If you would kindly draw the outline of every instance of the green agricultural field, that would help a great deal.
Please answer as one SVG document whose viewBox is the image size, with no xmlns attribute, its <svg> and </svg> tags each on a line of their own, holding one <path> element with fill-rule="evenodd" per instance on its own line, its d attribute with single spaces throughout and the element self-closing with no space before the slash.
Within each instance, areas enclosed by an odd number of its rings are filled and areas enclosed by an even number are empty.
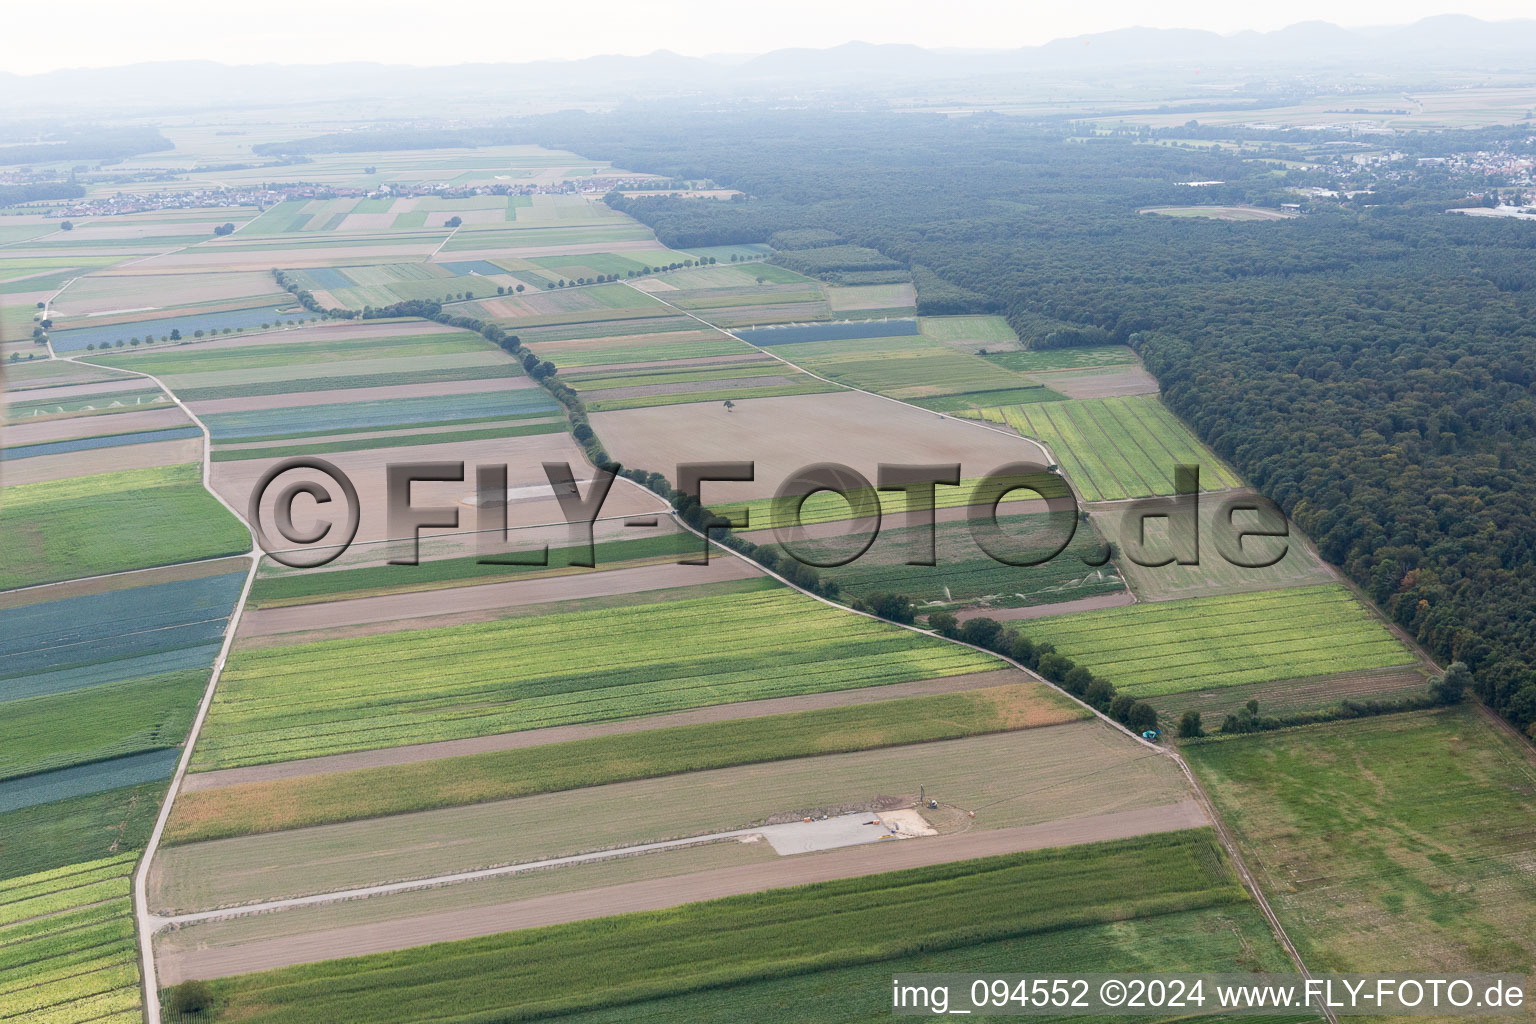
<svg viewBox="0 0 1536 1024">
<path fill-rule="evenodd" d="M 185 737 L 208 677 L 207 670 L 187 670 L 0 704 L 0 779 L 36 773 L 75 764 L 175 746 Z"/>
<path fill-rule="evenodd" d="M 777 346 L 776 352 L 820 375 L 839 382 L 901 399 L 922 399 L 941 395 L 1042 387 L 1036 381 L 995 365 L 978 356 L 968 354 L 919 338 L 903 338 L 898 345 L 887 345 L 879 338 L 850 344 L 841 355 L 816 355 L 801 352 L 798 345 Z"/>
<path fill-rule="evenodd" d="M 69 398 L 53 398 L 39 397 L 28 400 L 25 392 L 12 393 L 3 408 L 4 423 L 16 423 L 46 417 L 63 418 L 66 413 L 70 419 L 92 416 L 145 410 L 156 406 L 169 407 L 172 403 L 161 389 L 146 381 L 146 387 L 129 391 L 113 390 L 81 393 Z"/>
<path fill-rule="evenodd" d="M 157 909 L 180 912 L 427 877 L 491 865 L 510 864 L 757 826 L 790 810 L 857 808 L 886 794 L 911 799 L 919 783 L 951 809 L 978 809 L 972 829 L 990 830 L 1041 824 L 1091 814 L 1170 806 L 1188 799 L 1188 786 L 1171 760 L 1149 753 L 1097 719 L 1044 728 L 720 768 L 679 777 L 670 775 L 350 822 L 174 846 L 164 850 L 150 900 Z"/>
<path fill-rule="evenodd" d="M 369 373 L 365 372 L 335 376 L 299 377 L 287 380 L 254 380 L 247 383 L 203 388 L 176 387 L 177 396 L 188 403 L 222 398 L 249 397 L 326 390 L 379 387 L 472 380 L 520 379 L 526 376 L 520 366 L 505 358 L 495 354 L 493 363 L 438 367 L 424 366 L 419 369 Z M 370 362 L 360 362 L 358 370 L 366 370 Z M 434 359 L 414 360 L 430 364 Z"/>
<path fill-rule="evenodd" d="M 525 343 L 526 349 L 541 357 L 553 360 L 564 371 L 589 366 L 601 366 L 619 364 L 640 364 L 665 360 L 749 354 L 753 350 L 745 343 L 726 335 L 710 332 L 699 332 L 689 337 L 679 338 L 673 330 L 646 333 L 662 333 L 668 340 L 653 342 L 628 340 L 618 343 L 576 343 L 580 340 Z"/>
<path fill-rule="evenodd" d="M 0 879 L 59 868 L 90 858 L 105 857 L 144 847 L 153 828 L 166 783 L 153 782 L 42 804 L 0 814 Z"/>
<path fill-rule="evenodd" d="M 1054 725 L 1088 716 L 1084 708 L 1040 684 L 1029 681 L 969 691 L 713 723 L 679 726 L 396 766 L 192 791 L 179 797 L 167 834 L 167 843 L 190 842 L 496 800 L 645 778 Z"/>
<path fill-rule="evenodd" d="M 1018 337 L 1003 316 L 924 316 L 919 318 L 920 331 L 926 338 L 970 352 L 979 347 L 1002 351 L 1018 348 Z"/>
<path fill-rule="evenodd" d="M 1174 466 L 1181 464 L 1199 465 L 1202 489 L 1213 490 L 1241 487 L 1241 480 L 1195 439 L 1154 395 L 1081 400 L 987 410 L 974 415 L 990 421 L 1006 423 L 1020 433 L 1045 443 L 1057 458 L 1063 471 L 1087 501 L 1174 494 Z"/>
<path fill-rule="evenodd" d="M 232 655 L 194 757 L 200 770 L 579 722 L 615 719 L 745 699 L 853 688 L 995 668 L 994 659 L 888 625 L 848 615 L 795 593 L 782 590 L 720 598 L 705 598 L 645 606 L 517 619 L 243 651 Z M 381 680 L 373 665 L 390 663 L 389 679 Z"/>
<path fill-rule="evenodd" d="M 1041 619 L 1026 624 L 1021 631 L 1035 642 L 1052 642 L 1058 651 L 1114 684 L 1120 692 L 1140 697 L 1415 663 L 1416 657 L 1343 587 L 1328 585 L 1128 606 Z"/>
<path fill-rule="evenodd" d="M 1057 934 L 1119 920 L 1243 904 L 1246 898 L 1210 832 L 1202 829 L 1122 841 L 1010 855 L 783 889 L 651 911 L 240 976 L 214 982 L 221 1020 L 290 1024 L 337 1020 L 408 1021 L 444 1013 L 502 1019 L 611 1007 L 726 985 L 791 977 L 1045 933 Z"/>
<path fill-rule="evenodd" d="M 1447 971 L 1508 971 L 1536 960 L 1536 881 L 1528 867 L 1536 832 L 1530 810 L 1536 791 L 1536 768 L 1529 745 L 1507 734 L 1477 707 L 1465 707 L 1352 721 L 1191 745 L 1184 752 L 1234 833 L 1292 939 L 1313 971 L 1389 972 L 1422 969 L 1426 963 Z"/>
<path fill-rule="evenodd" d="M 90 1021 L 105 1024 L 136 1024 L 142 1020 L 140 977 L 130 896 L 130 877 L 137 855 L 126 854 L 15 878 L 0 883 L 0 1018 L 44 1024 Z"/>
<path fill-rule="evenodd" d="M 831 491 L 821 491 L 811 494 L 801 503 L 797 520 L 792 507 L 779 508 L 772 497 L 712 506 L 715 512 L 734 517 L 745 514 L 748 518 L 748 528 L 740 532 L 761 531 L 797 525 L 814 525 L 845 520 L 861 514 L 871 500 L 878 500 L 882 517 L 904 516 L 907 510 L 905 490 L 850 492 L 852 502 Z M 941 509 L 973 505 L 978 487 L 984 478 L 963 478 L 956 486 L 939 485 L 934 490 L 934 508 Z M 1041 499 L 1033 492 L 1025 489 L 1007 492 L 1001 503 Z M 753 541 L 766 542 L 767 536 L 755 536 Z"/>
<path fill-rule="evenodd" d="M 912 405 L 933 411 L 965 414 L 994 408 L 1000 404 L 1021 405 L 1065 401 L 1067 397 L 1042 385 L 1031 385 L 1024 387 L 970 392 L 909 400 Z"/>
<path fill-rule="evenodd" d="M 619 370 L 563 373 L 560 379 L 583 393 L 630 387 L 661 387 L 705 381 L 791 375 L 795 372 L 778 361 L 762 358 L 750 361 L 736 360 L 680 366 L 648 366 L 641 364 Z"/>
<path fill-rule="evenodd" d="M 714 288 L 685 291 L 666 291 L 658 293 L 658 297 L 676 307 L 706 313 L 712 319 L 717 316 L 736 316 L 743 309 L 761 310 L 781 306 L 812 306 L 830 311 L 825 305 L 825 295 L 819 286 L 809 283 L 801 285 L 753 285 L 737 288 Z M 780 318 L 777 316 L 766 316 L 759 313 L 751 316 L 758 321 Z M 785 314 L 783 318 L 787 319 L 800 314 Z"/>
<path fill-rule="evenodd" d="M 589 411 L 597 412 L 700 402 L 719 402 L 837 391 L 838 387 L 816 379 L 782 363 L 765 359 L 753 362 L 735 361 L 707 363 L 684 367 L 668 366 L 647 367 L 642 363 L 620 371 L 611 370 L 561 377 L 582 394 Z"/>
<path fill-rule="evenodd" d="M 619 223 L 598 222 L 586 225 L 577 224 L 564 227 L 522 227 L 516 228 L 460 230 L 443 246 L 442 253 L 478 251 L 508 251 L 524 247 L 590 245 L 597 251 L 609 243 L 624 241 L 654 241 L 654 236 L 649 228 L 633 222 Z"/>
<path fill-rule="evenodd" d="M 626 337 L 647 334 L 668 334 L 682 332 L 722 336 L 701 326 L 698 322 L 686 316 L 676 314 L 671 316 L 650 318 L 643 321 L 597 319 L 573 325 L 549 325 L 520 328 L 519 336 L 525 345 L 563 341 L 578 341 L 605 338 Z M 737 351 L 748 351 L 751 347 L 742 342 Z"/>
<path fill-rule="evenodd" d="M 467 331 L 448 331 L 440 333 L 297 343 L 252 344 L 248 346 L 178 350 L 128 354 L 94 355 L 93 359 L 106 365 L 119 366 L 163 377 L 170 375 L 168 382 L 174 389 L 178 375 L 302 366 L 343 361 L 434 356 L 471 352 L 484 352 L 492 348 L 482 337 Z"/>
<path fill-rule="evenodd" d="M 202 486 L 200 466 L 188 465 L 131 470 L 7 487 L 0 509 L 0 590 L 245 552 L 252 546 L 248 531 Z"/>
<path fill-rule="evenodd" d="M 1117 560 L 1131 588 L 1142 599 L 1155 601 L 1333 582 L 1333 574 L 1310 549 L 1292 523 L 1289 538 L 1251 537 L 1243 542 L 1244 552 L 1253 560 L 1267 560 L 1283 550 L 1284 554 L 1272 565 L 1255 568 L 1234 565 L 1223 556 L 1215 543 L 1219 531 L 1224 535 L 1259 527 L 1254 513 L 1232 511 L 1229 524 L 1221 513 L 1223 501 L 1240 495 L 1236 493 L 1202 493 L 1199 498 L 1198 564 L 1180 565 L 1176 561 L 1160 566 L 1143 565 L 1128 555 L 1136 551 L 1141 562 L 1157 561 L 1175 554 L 1168 518 L 1150 518 L 1142 521 L 1126 516 L 1135 509 L 1130 505 L 1097 506 L 1092 512 L 1093 522 L 1107 540 L 1127 556 Z"/>
<path fill-rule="evenodd" d="M 1291 972 L 1293 968 L 1256 905 L 1233 903 L 1204 909 L 1136 917 L 1107 924 L 1080 926 L 941 950 L 927 951 L 870 963 L 708 989 L 621 1006 L 562 1015 L 562 1024 L 648 1024 L 685 1020 L 693 1024 L 735 1024 L 749 1018 L 756 1024 L 804 1024 L 810 1006 L 817 1024 L 863 1024 L 890 1014 L 890 979 L 920 973 L 1016 975 L 1024 964 L 1035 974 L 1062 978 L 1092 972 L 1163 974 L 1171 972 Z M 1265 1022 L 1320 1021 L 1322 1017 L 1299 1014 L 1293 1017 L 1265 1016 Z M 1122 1017 L 1072 1017 L 1081 1024 L 1111 1024 Z M 1226 1020 L 1212 1015 L 1201 1020 Z"/>
<path fill-rule="evenodd" d="M 323 572 L 278 570 L 276 574 L 259 576 L 253 585 L 247 600 L 250 607 L 264 608 L 437 589 L 564 573 L 575 567 L 574 559 L 592 553 L 595 571 L 660 562 L 676 562 L 685 557 L 697 557 L 700 541 L 681 530 L 659 536 L 597 543 L 590 549 L 583 545 L 548 549 L 545 566 L 526 566 L 483 564 L 479 555 L 423 561 L 416 565 L 382 565 Z"/>
<path fill-rule="evenodd" d="M 563 432 L 566 422 L 562 416 L 539 420 L 521 420 L 505 425 L 457 431 L 415 432 L 409 429 L 379 432 L 368 437 L 264 447 L 253 446 L 223 445 L 212 451 L 211 461 L 215 462 L 267 458 L 281 458 L 432 444 L 445 444 Z"/>
<path fill-rule="evenodd" d="M 1135 354 L 1129 347 L 1118 345 L 1097 345 L 1041 350 L 1027 350 L 1015 352 L 989 352 L 986 359 L 1008 369 L 1022 372 L 1062 370 L 1133 365 L 1138 361 Z"/>
<path fill-rule="evenodd" d="M 684 291 L 721 288 L 735 289 L 758 286 L 761 278 L 761 284 L 819 286 L 813 280 L 786 268 L 766 263 L 731 264 L 727 262 L 706 267 L 686 268 L 661 274 L 658 279 L 675 289 Z M 661 292 L 660 297 L 670 299 L 671 292 Z"/>
<path fill-rule="evenodd" d="M 877 592 L 903 593 L 932 610 L 977 604 L 1002 608 L 1029 606 L 1123 591 L 1125 585 L 1113 567 L 1092 568 L 1083 560 L 1096 554 L 1100 545 L 1092 530 L 1079 528 L 1067 549 L 1039 566 L 1014 566 L 996 560 L 975 543 L 966 520 L 936 523 L 933 529 L 935 566 L 907 565 L 917 545 L 929 536 L 927 528 L 909 529 L 890 519 L 866 552 L 847 565 L 818 569 L 823 577 L 836 582 L 845 596 L 864 597 Z M 998 524 L 1010 540 L 1007 553 L 1015 560 L 1044 558 L 1059 543 L 1045 513 L 998 516 Z M 834 562 L 855 552 L 869 536 L 865 532 L 843 538 L 797 542 L 792 549 L 800 555 L 821 562 Z M 778 544 L 764 543 L 766 547 L 778 551 Z"/>
</svg>

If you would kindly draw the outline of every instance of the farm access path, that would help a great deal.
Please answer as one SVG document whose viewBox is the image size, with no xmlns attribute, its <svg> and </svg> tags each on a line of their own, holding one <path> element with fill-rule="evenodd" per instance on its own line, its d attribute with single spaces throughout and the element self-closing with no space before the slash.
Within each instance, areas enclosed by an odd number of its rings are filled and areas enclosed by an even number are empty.
<svg viewBox="0 0 1536 1024">
<path fill-rule="evenodd" d="M 168 984 L 186 977 L 209 978 L 355 955 L 646 910 L 656 910 L 704 900 L 978 858 L 1194 828 L 1205 824 L 1205 812 L 1195 800 L 1002 829 L 967 831 L 941 836 L 884 841 L 880 835 L 831 848 L 732 866 L 397 919 L 313 931 L 299 935 L 163 952 Z M 483 871 L 169 918 L 164 923 L 188 924 L 391 892 L 401 892 L 552 867 L 718 841 L 749 841 L 752 837 L 797 828 L 796 824 L 759 827 Z"/>
<path fill-rule="evenodd" d="M 151 834 L 135 870 L 132 888 L 136 930 L 139 942 L 146 1024 L 161 1024 L 159 989 L 153 952 L 154 919 L 148 908 L 147 891 L 149 868 L 158 849 L 177 794 L 188 769 L 196 741 L 204 724 L 225 665 L 260 564 L 260 550 L 256 531 L 243 512 L 224 499 L 212 485 L 211 432 L 204 422 L 157 376 L 137 370 L 123 370 L 128 373 L 154 381 L 202 432 L 201 480 L 204 488 L 246 528 L 251 538 L 250 564 L 239 595 L 227 622 L 223 640 L 189 731 Z M 98 367 L 103 366 L 75 356 L 55 357 L 62 361 Z"/>
</svg>

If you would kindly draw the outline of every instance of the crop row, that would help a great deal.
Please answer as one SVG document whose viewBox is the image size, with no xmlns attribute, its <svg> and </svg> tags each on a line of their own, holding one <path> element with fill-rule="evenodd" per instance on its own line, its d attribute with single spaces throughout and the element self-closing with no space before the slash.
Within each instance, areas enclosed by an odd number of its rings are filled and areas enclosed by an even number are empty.
<svg viewBox="0 0 1536 1024">
<path fill-rule="evenodd" d="M 237 519 L 203 488 L 198 465 L 188 465 L 132 470 L 6 487 L 6 502 L 0 506 L 0 590 L 246 552 L 250 549 L 250 536 Z"/>
<path fill-rule="evenodd" d="M 1036 683 L 1021 683 L 970 691 L 703 724 L 686 725 L 396 766 L 192 791 L 179 800 L 167 834 L 169 842 L 188 842 L 494 800 L 687 772 L 955 738 L 1060 723 L 1082 717 L 1086 712 Z"/>
<path fill-rule="evenodd" d="M 217 440 L 287 436 L 310 432 L 385 429 L 416 424 L 433 425 L 466 420 L 511 417 L 558 411 L 558 405 L 544 391 L 534 388 L 513 388 L 481 393 L 294 406 L 285 408 L 206 414 L 203 419 Z"/>
<path fill-rule="evenodd" d="M 1061 652 L 1132 695 L 1149 696 L 1212 686 L 1227 686 L 1412 663 L 1415 658 L 1339 586 L 1321 586 L 1129 606 L 1032 622 L 1026 632 L 1032 640 L 1050 642 Z"/>
<path fill-rule="evenodd" d="M 230 661 L 198 752 L 201 767 L 282 759 L 296 756 L 635 715 L 779 694 L 814 692 L 962 673 L 994 664 L 982 656 L 866 619 L 855 618 L 783 590 L 394 633 L 240 652 Z M 391 665 L 385 679 L 372 666 Z"/>
<path fill-rule="evenodd" d="M 126 879 L 132 871 L 136 855 L 129 854 L 96 861 L 62 867 L 0 882 L 0 926 L 24 918 L 50 912 L 45 910 L 31 909 L 30 901 L 48 898 L 61 893 L 77 892 L 83 888 L 116 878 Z M 26 903 L 29 909 L 19 912 L 9 909 Z M 66 906 L 89 902 L 93 900 L 78 900 L 60 905 Z"/>
<path fill-rule="evenodd" d="M 194 402 L 215 399 L 304 393 L 313 391 L 366 388 L 470 380 L 491 380 L 523 377 L 523 371 L 510 361 L 489 365 L 460 365 L 381 372 L 271 380 L 259 380 L 196 388 L 177 388 L 178 395 L 183 401 Z"/>
<path fill-rule="evenodd" d="M 465 1019 L 475 1014 L 506 1021 L 627 1003 L 730 984 L 796 975 L 1132 917 L 1238 903 L 1244 897 L 1206 829 L 1139 839 L 975 860 L 714 900 L 670 909 L 522 931 L 393 953 L 240 976 L 213 983 L 229 1016 L 256 1024 L 302 1024 L 340 1020 Z"/>
<path fill-rule="evenodd" d="M 597 568 L 612 568 L 619 563 L 639 560 L 696 557 L 699 542 L 681 530 L 642 539 L 599 542 L 592 546 L 549 547 L 546 566 L 518 566 L 485 564 L 478 555 L 424 561 L 414 566 L 374 566 L 318 573 L 300 571 L 258 577 L 248 598 L 252 607 L 271 607 L 346 594 L 351 596 L 432 588 L 441 585 L 502 580 L 571 567 L 575 558 L 585 558 L 589 551 Z"/>
<path fill-rule="evenodd" d="M 1173 468 L 1180 463 L 1201 466 L 1203 489 L 1210 490 L 1241 486 L 1241 480 L 1200 446 L 1184 426 L 1153 395 L 1057 402 L 1041 406 L 1008 406 L 1002 410 L 1005 420 L 1021 433 L 1047 443 L 1087 500 L 1108 500 L 1144 495 L 1173 493 Z"/>
<path fill-rule="evenodd" d="M 434 333 L 296 343 L 280 343 L 182 351 L 175 350 L 127 356 L 97 357 L 100 362 L 122 366 L 163 377 L 183 374 L 293 366 L 356 359 L 375 359 L 387 357 L 440 355 L 457 352 L 485 352 L 489 345 L 479 336 L 466 332 Z"/>
<path fill-rule="evenodd" d="M 243 583 L 243 573 L 227 573 L 203 578 L 119 589 L 0 610 L 0 680 L 71 666 L 113 661 L 139 654 L 203 643 L 219 638 Z"/>
<path fill-rule="evenodd" d="M 905 490 L 885 491 L 850 491 L 851 501 L 831 491 L 819 491 L 807 497 L 800 505 L 798 519 L 794 514 L 792 503 L 785 506 L 781 515 L 773 497 L 713 506 L 719 514 L 735 516 L 745 513 L 748 517 L 748 530 L 759 531 L 799 525 L 812 525 L 845 520 L 864 513 L 872 500 L 878 499 L 881 515 L 896 523 L 907 510 Z M 956 486 L 940 485 L 934 490 L 934 509 L 970 506 L 982 478 L 965 477 Z M 1015 489 L 1004 496 L 1003 503 L 1040 499 L 1033 491 Z"/>
<path fill-rule="evenodd" d="M 736 386 L 716 390 L 657 395 L 644 395 L 614 398 L 597 398 L 587 402 L 588 410 L 594 412 L 655 407 L 676 404 L 699 403 L 713 403 L 758 398 L 770 398 L 821 393 L 837 390 L 835 385 L 825 384 L 808 376 L 799 376 L 788 383 Z"/>
<path fill-rule="evenodd" d="M 696 340 L 672 340 L 656 343 L 633 341 L 597 346 L 568 347 L 559 342 L 537 343 L 524 346 L 541 356 L 548 356 L 564 368 L 633 363 L 638 364 L 669 359 L 741 355 L 751 351 L 749 346 L 725 336 L 701 334 Z"/>
<path fill-rule="evenodd" d="M 0 1019 L 67 1024 L 139 1008 L 138 973 L 128 879 L 138 855 L 126 854 L 0 881 Z"/>
</svg>

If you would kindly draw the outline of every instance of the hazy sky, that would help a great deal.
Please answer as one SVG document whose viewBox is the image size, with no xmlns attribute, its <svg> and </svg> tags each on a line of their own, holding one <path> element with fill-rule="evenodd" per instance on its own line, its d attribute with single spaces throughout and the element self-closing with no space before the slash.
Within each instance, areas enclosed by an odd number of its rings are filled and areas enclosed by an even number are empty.
<svg viewBox="0 0 1536 1024">
<path fill-rule="evenodd" d="M 1073 4 L 1041 4 L 1024 0 L 712 0 L 583 0 L 551 3 L 508 0 L 467 0 L 435 5 L 412 0 L 274 0 L 240 5 L 200 0 L 81 0 L 67 5 L 15 4 L 4 18 L 10 43 L 0 55 L 0 70 L 28 73 L 71 67 L 104 67 L 153 60 L 201 58 L 230 63 L 324 63 L 355 60 L 424 65 L 573 58 L 609 53 L 640 54 L 663 48 L 690 55 L 756 52 L 791 46 L 827 47 L 856 39 L 872 42 L 910 42 L 933 47 L 1005 48 L 1043 43 L 1055 38 L 1130 26 L 1203 28 L 1223 33 L 1249 29 L 1268 30 L 1315 18 L 1349 26 L 1400 24 L 1452 9 L 1490 20 L 1531 16 L 1531 0 L 1373 0 L 1306 0 L 1264 5 L 1218 0 L 1179 0 L 1157 3 L 1110 0 Z"/>
</svg>

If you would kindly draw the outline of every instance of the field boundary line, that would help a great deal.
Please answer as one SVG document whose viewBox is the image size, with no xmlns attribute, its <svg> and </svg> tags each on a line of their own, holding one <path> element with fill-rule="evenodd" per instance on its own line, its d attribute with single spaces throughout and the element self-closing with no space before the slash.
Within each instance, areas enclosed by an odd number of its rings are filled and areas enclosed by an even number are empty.
<svg viewBox="0 0 1536 1024">
<path fill-rule="evenodd" d="M 126 372 L 154 381 L 203 432 L 202 480 L 204 488 L 246 528 L 251 538 L 251 550 L 244 557 L 250 557 L 250 565 L 240 593 L 229 617 L 220 650 L 211 668 L 210 677 L 183 745 L 181 754 L 152 831 L 133 875 L 132 891 L 136 932 L 138 937 L 146 1024 L 161 1024 L 161 1011 L 153 950 L 154 918 L 148 910 L 147 887 L 149 870 L 160 843 L 182 781 L 187 773 L 195 745 L 204 724 L 234 640 L 252 586 L 261 562 L 262 554 L 255 529 L 242 513 L 212 487 L 211 430 L 158 376 L 136 370 Z M 64 357 L 63 361 L 100 366 L 78 357 Z"/>
</svg>

